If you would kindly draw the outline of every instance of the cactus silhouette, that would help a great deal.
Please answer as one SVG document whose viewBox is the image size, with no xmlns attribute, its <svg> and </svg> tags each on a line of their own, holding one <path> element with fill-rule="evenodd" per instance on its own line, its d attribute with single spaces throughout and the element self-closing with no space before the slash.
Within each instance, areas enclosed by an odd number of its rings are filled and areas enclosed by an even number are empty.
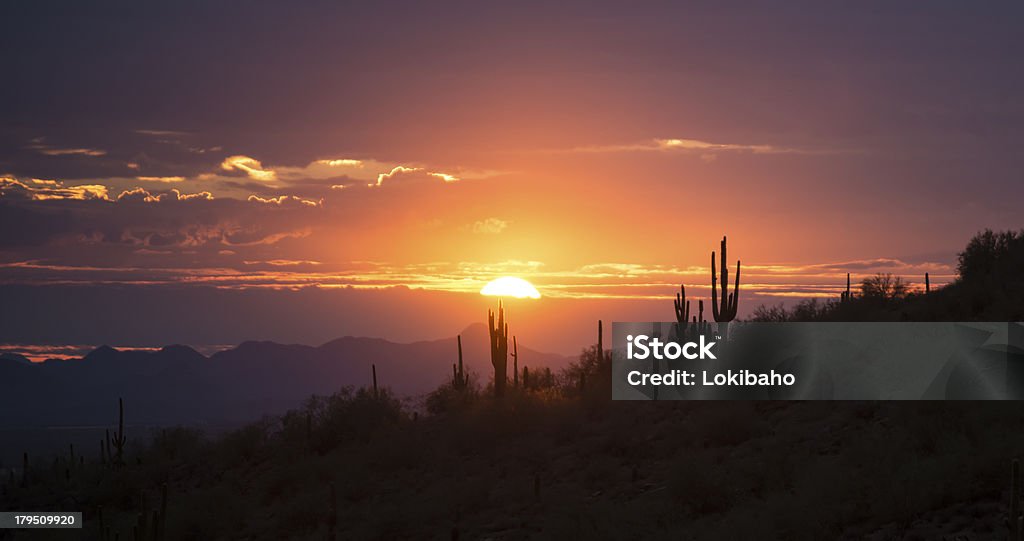
<svg viewBox="0 0 1024 541">
<path fill-rule="evenodd" d="M 846 302 L 852 300 L 851 288 L 851 284 L 850 273 L 847 273 L 847 280 L 846 289 L 841 295 L 841 302 Z"/>
<path fill-rule="evenodd" d="M 518 357 L 517 338 L 513 335 L 513 351 L 511 355 L 513 360 L 513 387 L 518 388 L 519 384 Z"/>
<path fill-rule="evenodd" d="M 674 304 L 677 324 L 676 325 L 676 338 L 680 340 L 686 340 L 690 337 L 706 333 L 708 324 L 703 317 L 704 303 L 702 299 L 698 300 L 698 315 L 691 317 L 691 306 L 690 301 L 686 299 L 685 284 L 680 284 L 680 292 L 676 294 Z"/>
<path fill-rule="evenodd" d="M 740 282 L 740 260 L 737 260 L 734 291 L 729 294 L 728 289 L 727 246 L 727 239 L 724 235 L 720 245 L 721 275 L 721 301 L 718 300 L 717 285 L 717 275 L 715 263 L 715 252 L 711 252 L 712 304 L 713 319 L 719 324 L 719 329 L 725 338 L 727 335 L 728 323 L 734 320 L 737 314 Z"/>
<path fill-rule="evenodd" d="M 453 388 L 458 389 L 465 389 L 468 383 L 464 370 L 461 335 L 457 335 L 458 355 L 458 363 L 453 365 Z"/>
<path fill-rule="evenodd" d="M 373 394 L 375 398 L 379 396 L 378 390 L 377 375 L 375 364 L 372 364 L 372 374 Z"/>
<path fill-rule="evenodd" d="M 925 294 L 930 293 L 930 280 L 929 273 L 925 272 Z"/>
<path fill-rule="evenodd" d="M 139 498 L 140 511 L 136 517 L 136 523 L 133 527 L 133 539 L 140 541 L 163 541 L 166 537 L 167 491 L 167 483 L 161 484 L 159 509 L 149 509 L 149 503 L 144 493 Z M 101 507 L 100 512 L 100 529 L 105 540 L 109 535 L 109 528 L 104 529 Z M 114 539 L 118 539 L 117 533 Z"/>
<path fill-rule="evenodd" d="M 687 325 L 690 319 L 690 301 L 686 300 L 685 285 L 680 283 L 680 292 L 676 294 L 674 305 L 677 323 L 678 323 L 680 327 Z"/>
<path fill-rule="evenodd" d="M 504 310 L 500 300 L 497 321 L 495 323 L 495 315 L 492 311 L 488 310 L 488 320 L 490 344 L 491 361 L 494 368 L 494 386 L 495 396 L 499 398 L 504 396 L 507 376 L 508 338 L 508 326 L 504 318 Z"/>
<path fill-rule="evenodd" d="M 111 444 L 116 451 L 115 458 L 113 462 L 116 466 L 124 465 L 124 447 L 126 443 L 126 438 L 124 426 L 124 410 L 123 399 L 119 397 L 119 416 L 118 429 L 108 441 L 108 454 Z"/>
</svg>

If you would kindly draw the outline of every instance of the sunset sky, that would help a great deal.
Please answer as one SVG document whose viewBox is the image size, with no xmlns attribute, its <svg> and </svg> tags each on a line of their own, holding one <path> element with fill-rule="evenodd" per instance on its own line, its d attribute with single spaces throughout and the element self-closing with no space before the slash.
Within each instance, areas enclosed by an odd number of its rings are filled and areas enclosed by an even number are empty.
<svg viewBox="0 0 1024 541">
<path fill-rule="evenodd" d="M 709 255 L 728 234 L 730 259 L 744 261 L 740 316 L 759 305 L 838 293 L 847 273 L 895 272 L 918 284 L 928 271 L 936 284 L 953 278 L 956 252 L 981 228 L 1021 228 L 1024 160 L 1024 36 L 1021 4 L 833 4 L 635 3 L 362 3 L 313 5 L 218 3 L 106 6 L 17 2 L 0 7 L 3 75 L 0 100 L 0 344 L 214 345 L 256 339 L 317 343 L 347 334 L 410 340 L 453 336 L 497 303 L 477 293 L 492 278 L 508 275 L 529 279 L 544 297 L 511 303 L 512 331 L 535 348 L 571 353 L 591 341 L 595 320 L 672 319 L 671 297 L 683 281 L 692 297 L 709 297 Z"/>
</svg>

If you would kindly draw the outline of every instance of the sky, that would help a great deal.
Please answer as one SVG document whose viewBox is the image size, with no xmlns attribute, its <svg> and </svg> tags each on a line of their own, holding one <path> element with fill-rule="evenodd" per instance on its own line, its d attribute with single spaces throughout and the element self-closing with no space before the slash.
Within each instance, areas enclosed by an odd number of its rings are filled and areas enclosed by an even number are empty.
<svg viewBox="0 0 1024 541">
<path fill-rule="evenodd" d="M 838 295 L 848 271 L 854 279 L 889 271 L 919 285 L 927 271 L 936 285 L 953 279 L 956 253 L 977 230 L 1021 228 L 1024 115 L 1024 38 L 1020 3 L 765 3 L 423 2 L 285 3 L 180 2 L 166 5 L 21 2 L 2 6 L 0 97 L 0 343 L 158 346 L 167 343 L 230 344 L 250 338 L 317 343 L 350 333 L 404 341 L 452 336 L 497 304 L 477 291 L 492 278 L 517 275 L 535 284 L 543 298 L 513 302 L 509 317 L 530 347 L 572 353 L 593 340 L 595 320 L 672 320 L 671 298 L 683 282 L 691 299 L 709 298 L 710 254 L 727 234 L 730 264 L 742 259 L 741 317 L 759 305 Z"/>
</svg>

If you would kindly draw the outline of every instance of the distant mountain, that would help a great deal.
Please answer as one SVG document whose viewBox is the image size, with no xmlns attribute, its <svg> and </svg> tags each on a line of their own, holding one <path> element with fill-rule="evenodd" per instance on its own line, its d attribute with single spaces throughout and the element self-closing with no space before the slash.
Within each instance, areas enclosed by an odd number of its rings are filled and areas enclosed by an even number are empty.
<svg viewBox="0 0 1024 541">
<path fill-rule="evenodd" d="M 451 367 L 457 360 L 456 337 L 411 343 L 396 343 L 381 339 L 345 336 L 317 347 L 250 341 L 208 357 L 185 345 L 171 345 L 157 351 L 119 350 L 103 345 L 79 359 L 59 360 L 32 363 L 22 356 L 8 353 L 0 355 L 0 427 L 31 427 L 61 425 L 105 425 L 116 421 L 117 397 L 125 397 L 128 423 L 146 425 L 201 424 L 247 421 L 298 406 L 312 394 L 327 394 L 346 386 L 365 386 L 371 384 L 371 365 L 376 365 L 379 385 L 390 388 L 396 395 L 414 397 L 430 391 L 451 377 Z M 484 383 L 491 378 L 487 330 L 481 323 L 466 328 L 462 334 L 465 367 Z M 562 368 L 571 360 L 563 356 L 538 352 L 519 344 L 519 366 Z"/>
<path fill-rule="evenodd" d="M 0 353 L 0 364 L 6 363 L 21 364 L 31 364 L 31 361 L 26 357 L 22 355 L 14 353 L 8 353 Z"/>
</svg>

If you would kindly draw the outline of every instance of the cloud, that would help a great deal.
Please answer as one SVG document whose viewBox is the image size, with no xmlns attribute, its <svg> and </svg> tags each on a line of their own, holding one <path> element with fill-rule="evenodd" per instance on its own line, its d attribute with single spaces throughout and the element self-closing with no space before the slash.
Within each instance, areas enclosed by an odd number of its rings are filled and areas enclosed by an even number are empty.
<svg viewBox="0 0 1024 541">
<path fill-rule="evenodd" d="M 258 261 L 247 260 L 243 261 L 243 265 L 267 265 L 276 267 L 289 266 L 296 266 L 309 265 L 313 266 L 322 265 L 322 262 L 313 260 L 299 260 L 277 259 L 272 260 Z"/>
<path fill-rule="evenodd" d="M 323 205 L 323 200 L 315 201 L 291 195 L 283 195 L 271 198 L 265 198 L 255 195 L 250 195 L 246 201 L 270 205 L 284 206 L 289 205 L 302 205 L 312 207 L 319 207 Z"/>
<path fill-rule="evenodd" d="M 138 129 L 133 132 L 144 135 L 159 136 L 180 136 L 189 135 L 188 132 L 172 130 L 146 129 Z"/>
<path fill-rule="evenodd" d="M 506 221 L 496 218 L 491 217 L 480 221 L 476 221 L 472 226 L 473 233 L 480 234 L 498 234 L 505 230 L 510 225 Z"/>
<path fill-rule="evenodd" d="M 414 167 L 399 165 L 393 168 L 388 172 L 378 174 L 377 179 L 376 186 L 383 186 L 386 182 L 390 184 L 399 183 L 408 183 L 440 180 L 445 183 L 454 182 L 460 180 L 458 177 L 447 173 L 426 171 L 423 167 Z"/>
<path fill-rule="evenodd" d="M 173 183 L 182 182 L 186 180 L 184 176 L 137 176 L 136 179 L 140 181 L 151 182 L 169 183 Z"/>
<path fill-rule="evenodd" d="M 364 163 L 360 160 L 352 159 L 320 159 L 322 160 L 317 160 L 313 163 L 324 165 L 331 167 L 338 167 L 342 166 L 349 167 L 362 167 Z"/>
<path fill-rule="evenodd" d="M 699 155 L 704 161 L 713 161 L 722 153 L 739 152 L 757 154 L 808 154 L 829 153 L 834 151 L 815 150 L 776 146 L 767 144 L 750 144 L 716 143 L 695 139 L 673 138 L 656 138 L 640 142 L 627 144 L 587 146 L 570 149 L 570 152 L 591 153 L 648 152 L 670 152 L 691 153 Z"/>
<path fill-rule="evenodd" d="M 30 144 L 24 148 L 34 150 L 42 155 L 51 156 L 78 156 L 99 157 L 108 154 L 105 150 L 81 147 L 73 147 L 69 148 L 57 147 L 45 144 L 45 138 L 41 137 L 33 138 Z"/>
<path fill-rule="evenodd" d="M 213 195 L 207 191 L 189 194 L 183 193 L 176 189 L 172 189 L 168 191 L 160 193 L 151 193 L 140 186 L 136 188 L 124 191 L 117 196 L 117 201 L 133 202 L 131 201 L 150 203 L 172 201 L 185 201 L 214 200 Z"/>
<path fill-rule="evenodd" d="M 0 198 L 10 198 L 37 201 L 66 199 L 77 200 L 90 200 L 95 199 L 108 200 L 108 189 L 106 185 L 90 184 L 66 186 L 60 181 L 41 179 L 31 179 L 24 182 L 12 177 L 0 177 Z"/>
<path fill-rule="evenodd" d="M 251 157 L 240 155 L 236 155 L 226 158 L 221 164 L 221 168 L 226 171 L 241 171 L 245 173 L 252 179 L 264 181 L 273 181 L 277 179 L 275 171 L 269 169 L 265 169 L 261 162 Z"/>
</svg>

